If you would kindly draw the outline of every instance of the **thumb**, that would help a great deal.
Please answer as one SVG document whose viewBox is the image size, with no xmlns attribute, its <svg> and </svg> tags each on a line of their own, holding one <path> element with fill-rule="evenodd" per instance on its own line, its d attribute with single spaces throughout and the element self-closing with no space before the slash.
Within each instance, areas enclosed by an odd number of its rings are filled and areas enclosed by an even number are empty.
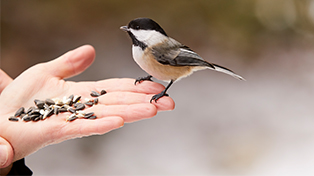
<svg viewBox="0 0 314 176">
<path fill-rule="evenodd" d="M 90 45 L 85 45 L 78 48 L 68 52 L 56 59 L 46 63 L 45 65 L 48 72 L 52 75 L 60 78 L 61 79 L 71 77 L 79 74 L 89 67 L 92 63 L 94 60 L 95 56 L 95 52 L 94 48 Z"/>
<path fill-rule="evenodd" d="M 13 153 L 13 149 L 10 144 L 10 143 L 5 140 L 4 138 L 0 137 L 0 168 L 4 168 L 9 166 L 13 161 L 14 154 Z"/>
</svg>

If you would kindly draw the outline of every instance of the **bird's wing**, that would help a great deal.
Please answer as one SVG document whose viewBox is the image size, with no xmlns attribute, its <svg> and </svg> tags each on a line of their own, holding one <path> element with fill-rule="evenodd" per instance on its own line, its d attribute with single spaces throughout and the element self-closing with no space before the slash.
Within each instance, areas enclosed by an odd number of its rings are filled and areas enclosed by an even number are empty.
<svg viewBox="0 0 314 176">
<path fill-rule="evenodd" d="M 158 62 L 165 65 L 180 66 L 205 66 L 213 68 L 211 69 L 215 69 L 215 68 L 212 64 L 207 62 L 201 58 L 198 54 L 193 51 L 188 47 L 181 44 L 177 42 L 176 43 L 170 40 L 171 43 L 167 45 L 170 47 L 165 48 L 159 47 L 161 46 L 154 47 L 152 48 L 152 52 Z"/>
<path fill-rule="evenodd" d="M 241 80 L 245 80 L 244 78 L 236 74 L 232 71 L 231 70 L 221 66 L 211 63 L 207 62 L 196 53 L 188 47 L 184 45 L 181 44 L 173 39 L 169 38 L 171 39 L 168 44 L 168 48 L 154 47 L 152 48 L 152 52 L 158 62 L 164 65 L 181 66 L 205 66 L 210 69 L 230 75 L 236 78 Z"/>
</svg>

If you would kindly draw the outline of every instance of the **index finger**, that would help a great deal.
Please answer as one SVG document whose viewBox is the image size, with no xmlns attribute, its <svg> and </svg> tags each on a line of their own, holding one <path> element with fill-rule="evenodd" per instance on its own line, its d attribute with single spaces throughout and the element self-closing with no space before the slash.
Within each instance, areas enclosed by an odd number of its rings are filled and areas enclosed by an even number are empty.
<svg viewBox="0 0 314 176">
<path fill-rule="evenodd" d="M 117 92 L 115 91 L 122 92 L 120 91 L 127 92 L 134 92 L 139 93 L 154 94 L 159 93 L 165 89 L 165 87 L 161 84 L 155 82 L 149 81 L 144 81 L 135 85 L 135 83 L 134 85 L 135 79 L 125 78 L 114 78 L 112 79 L 108 79 L 96 82 L 95 87 L 96 91 L 100 92 L 101 90 L 105 90 L 109 92 Z"/>
</svg>

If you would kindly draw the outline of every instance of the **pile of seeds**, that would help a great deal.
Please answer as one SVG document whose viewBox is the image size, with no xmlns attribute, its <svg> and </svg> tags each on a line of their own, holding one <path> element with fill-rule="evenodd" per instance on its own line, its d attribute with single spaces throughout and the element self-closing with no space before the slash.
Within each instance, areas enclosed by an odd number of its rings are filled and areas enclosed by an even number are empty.
<svg viewBox="0 0 314 176">
<path fill-rule="evenodd" d="M 90 107 L 98 104 L 98 97 L 107 93 L 104 89 L 100 93 L 93 91 L 89 94 L 95 98 L 90 99 L 86 97 L 83 104 L 81 100 L 81 96 L 75 95 L 71 95 L 68 97 L 63 97 L 63 99 L 57 98 L 42 100 L 34 99 L 35 106 L 29 108 L 25 111 L 24 107 L 19 108 L 14 115 L 8 118 L 8 120 L 13 121 L 18 121 L 20 119 L 26 122 L 31 121 L 35 121 L 44 120 L 48 117 L 64 112 L 71 112 L 72 114 L 67 117 L 65 121 L 72 121 L 78 118 L 93 119 L 98 118 L 94 114 L 94 112 L 87 113 L 83 111 L 86 107 Z"/>
</svg>

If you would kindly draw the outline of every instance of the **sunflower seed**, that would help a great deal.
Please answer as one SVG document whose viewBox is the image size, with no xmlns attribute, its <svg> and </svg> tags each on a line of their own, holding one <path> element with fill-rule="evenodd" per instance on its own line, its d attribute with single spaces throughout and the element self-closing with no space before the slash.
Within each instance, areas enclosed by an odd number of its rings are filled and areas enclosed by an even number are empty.
<svg viewBox="0 0 314 176">
<path fill-rule="evenodd" d="M 77 103 L 81 98 L 81 96 L 79 96 L 75 95 L 72 101 L 73 103 Z"/>
<path fill-rule="evenodd" d="M 96 119 L 98 117 L 94 116 L 92 116 L 87 119 Z"/>
<path fill-rule="evenodd" d="M 36 106 L 41 109 L 45 108 L 44 107 L 45 102 L 44 101 L 35 99 L 34 101 Z"/>
<path fill-rule="evenodd" d="M 66 109 L 63 105 L 59 110 L 59 112 L 67 112 L 67 107 Z"/>
<path fill-rule="evenodd" d="M 25 112 L 28 114 L 32 112 L 34 108 L 35 110 L 35 108 L 36 107 L 32 106 Z"/>
<path fill-rule="evenodd" d="M 86 113 L 84 117 L 85 118 L 87 119 L 93 116 L 94 114 L 94 112 L 89 112 L 91 113 Z"/>
<path fill-rule="evenodd" d="M 36 118 L 37 118 L 41 115 L 37 114 L 36 114 L 29 115 L 30 119 L 33 120 Z"/>
<path fill-rule="evenodd" d="M 44 115 L 43 115 L 41 119 L 43 120 L 47 118 L 47 113 L 46 115 L 47 110 Z"/>
<path fill-rule="evenodd" d="M 22 108 L 19 108 L 16 112 L 14 116 L 17 117 L 24 113 L 24 107 L 20 107 Z"/>
<path fill-rule="evenodd" d="M 53 105 L 56 103 L 51 99 L 46 99 L 45 102 L 48 106 Z"/>
<path fill-rule="evenodd" d="M 64 104 L 68 105 L 73 101 L 69 98 L 64 97 L 63 101 L 63 105 Z"/>
<path fill-rule="evenodd" d="M 71 107 L 70 106 L 67 110 L 72 113 L 76 113 L 75 109 L 74 109 Z"/>
<path fill-rule="evenodd" d="M 78 114 L 86 115 L 85 114 L 87 113 L 85 112 L 80 110 L 75 112 Z"/>
<path fill-rule="evenodd" d="M 46 109 L 42 119 L 44 119 L 51 116 L 53 114 L 54 110 L 55 109 L 48 109 L 47 111 Z"/>
<path fill-rule="evenodd" d="M 68 121 L 72 121 L 78 118 L 75 114 L 70 114 L 72 115 L 68 116 L 66 120 Z"/>
<path fill-rule="evenodd" d="M 64 104 L 61 99 L 57 98 L 52 100 L 54 101 L 56 105 L 61 106 Z"/>
<path fill-rule="evenodd" d="M 54 106 L 54 114 L 58 115 L 59 113 L 59 109 L 62 107 L 58 106 Z"/>
<path fill-rule="evenodd" d="M 13 121 L 19 121 L 19 119 L 13 116 L 12 116 L 8 118 L 8 120 Z"/>
<path fill-rule="evenodd" d="M 42 115 L 37 117 L 36 117 L 32 120 L 36 122 L 37 121 L 41 120 Z"/>
<path fill-rule="evenodd" d="M 83 118 L 84 116 L 85 115 L 81 113 L 77 113 L 76 116 L 79 118 Z"/>
<path fill-rule="evenodd" d="M 72 106 L 74 97 L 73 93 L 72 95 L 71 95 L 67 98 L 70 99 L 69 106 Z"/>
<path fill-rule="evenodd" d="M 74 106 L 75 109 L 78 105 L 79 104 L 81 103 L 76 103 L 72 106 Z"/>
<path fill-rule="evenodd" d="M 81 110 L 85 109 L 85 105 L 82 103 L 76 103 L 75 109 L 76 108 L 75 110 Z"/>
<path fill-rule="evenodd" d="M 27 122 L 32 120 L 30 116 L 26 115 L 24 116 L 23 116 L 22 120 Z"/>
<path fill-rule="evenodd" d="M 97 92 L 95 91 L 92 91 L 90 95 L 93 97 L 97 97 L 101 95 Z"/>
<path fill-rule="evenodd" d="M 47 117 L 49 117 L 53 115 L 54 113 L 54 109 L 50 109 L 48 112 Z"/>
<path fill-rule="evenodd" d="M 94 103 L 90 101 L 86 102 L 85 101 L 85 105 L 92 106 Z"/>
<path fill-rule="evenodd" d="M 36 114 L 40 114 L 40 109 L 36 108 L 35 108 L 29 113 L 27 114 L 31 115 Z"/>
<path fill-rule="evenodd" d="M 71 101 L 73 101 L 74 95 L 73 94 L 68 97 Z"/>
<path fill-rule="evenodd" d="M 105 90 L 101 90 L 100 94 L 103 95 L 107 93 Z"/>
<path fill-rule="evenodd" d="M 48 109 L 50 106 L 46 104 L 44 104 L 44 109 Z"/>
<path fill-rule="evenodd" d="M 99 100 L 100 99 L 96 98 L 94 100 L 94 104 L 97 105 Z"/>
</svg>

